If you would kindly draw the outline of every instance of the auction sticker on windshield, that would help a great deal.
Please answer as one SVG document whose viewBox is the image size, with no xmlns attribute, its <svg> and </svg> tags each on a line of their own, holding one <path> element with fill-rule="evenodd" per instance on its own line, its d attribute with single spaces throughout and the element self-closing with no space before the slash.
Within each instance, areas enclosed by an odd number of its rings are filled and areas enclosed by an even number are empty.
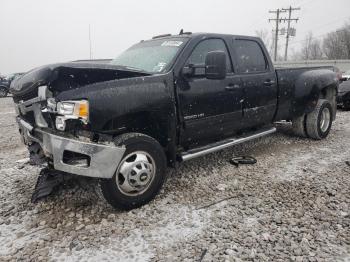
<svg viewBox="0 0 350 262">
<path fill-rule="evenodd" d="M 165 41 L 160 45 L 163 46 L 173 46 L 178 47 L 184 42 L 182 41 Z"/>
</svg>

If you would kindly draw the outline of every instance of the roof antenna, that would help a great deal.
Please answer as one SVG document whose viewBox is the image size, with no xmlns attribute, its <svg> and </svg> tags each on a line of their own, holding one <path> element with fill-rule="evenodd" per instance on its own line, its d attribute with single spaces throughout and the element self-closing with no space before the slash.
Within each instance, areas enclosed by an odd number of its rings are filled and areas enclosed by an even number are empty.
<svg viewBox="0 0 350 262">
<path fill-rule="evenodd" d="M 179 35 L 182 35 L 183 33 L 183 29 L 181 29 Z"/>
</svg>

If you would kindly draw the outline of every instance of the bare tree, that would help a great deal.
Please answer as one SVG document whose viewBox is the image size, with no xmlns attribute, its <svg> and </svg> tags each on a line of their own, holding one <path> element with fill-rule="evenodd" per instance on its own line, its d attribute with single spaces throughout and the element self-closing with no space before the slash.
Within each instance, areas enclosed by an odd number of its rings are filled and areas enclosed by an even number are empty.
<svg viewBox="0 0 350 262">
<path fill-rule="evenodd" d="M 350 25 L 346 23 L 343 27 L 338 30 L 334 32 L 329 33 L 324 39 L 323 42 L 323 50 L 325 54 L 328 59 L 350 59 Z"/>
<path fill-rule="evenodd" d="M 268 46 L 270 42 L 270 39 L 268 35 L 268 30 L 264 29 L 259 30 L 255 31 L 256 36 L 262 39 L 262 40 L 266 46 Z"/>
<path fill-rule="evenodd" d="M 312 32 L 309 32 L 304 41 L 303 42 L 301 50 L 301 55 L 300 55 L 302 60 L 311 60 L 320 59 L 322 58 L 322 54 L 321 43 L 320 41 L 314 38 Z"/>
<path fill-rule="evenodd" d="M 349 59 L 350 57 L 350 24 L 346 23 L 343 28 L 338 32 L 340 35 L 341 40 L 344 47 L 345 57 L 345 59 Z"/>
<path fill-rule="evenodd" d="M 267 49 L 271 56 L 273 53 L 273 42 L 270 36 L 269 35 L 269 31 L 265 29 L 260 29 L 262 30 L 258 30 L 254 33 L 260 38 L 261 38 L 265 45 Z"/>
<path fill-rule="evenodd" d="M 344 50 L 342 45 L 342 41 L 340 36 L 339 33 L 335 32 L 330 32 L 325 38 L 323 42 L 323 50 L 325 54 L 328 59 L 340 59 L 344 58 Z"/>
<path fill-rule="evenodd" d="M 322 52 L 321 45 L 321 41 L 316 39 L 313 39 L 310 46 L 310 58 L 311 60 L 322 59 L 323 54 Z"/>
</svg>

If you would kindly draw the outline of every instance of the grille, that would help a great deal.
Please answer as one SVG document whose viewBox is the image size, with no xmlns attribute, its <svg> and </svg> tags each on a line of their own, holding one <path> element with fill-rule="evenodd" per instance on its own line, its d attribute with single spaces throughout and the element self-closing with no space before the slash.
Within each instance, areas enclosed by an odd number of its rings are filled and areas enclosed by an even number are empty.
<svg viewBox="0 0 350 262">
<path fill-rule="evenodd" d="M 22 95 L 19 95 L 13 94 L 13 99 L 15 103 L 17 103 L 22 100 L 25 101 L 29 100 L 30 99 L 34 98 L 38 96 L 38 91 L 39 90 L 35 89 Z"/>
</svg>

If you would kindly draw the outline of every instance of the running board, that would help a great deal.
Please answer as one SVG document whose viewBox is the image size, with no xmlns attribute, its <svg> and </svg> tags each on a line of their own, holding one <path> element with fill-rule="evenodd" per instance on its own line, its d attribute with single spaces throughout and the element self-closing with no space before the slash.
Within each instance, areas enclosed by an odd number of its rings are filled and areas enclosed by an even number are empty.
<svg viewBox="0 0 350 262">
<path fill-rule="evenodd" d="M 267 128 L 260 130 L 257 132 L 250 133 L 244 136 L 243 136 L 236 138 L 227 139 L 223 141 L 217 142 L 206 146 L 193 149 L 183 153 L 181 156 L 182 161 L 185 161 L 208 154 L 236 145 L 268 135 L 273 133 L 276 132 L 276 127 L 271 127 L 273 128 Z"/>
</svg>

